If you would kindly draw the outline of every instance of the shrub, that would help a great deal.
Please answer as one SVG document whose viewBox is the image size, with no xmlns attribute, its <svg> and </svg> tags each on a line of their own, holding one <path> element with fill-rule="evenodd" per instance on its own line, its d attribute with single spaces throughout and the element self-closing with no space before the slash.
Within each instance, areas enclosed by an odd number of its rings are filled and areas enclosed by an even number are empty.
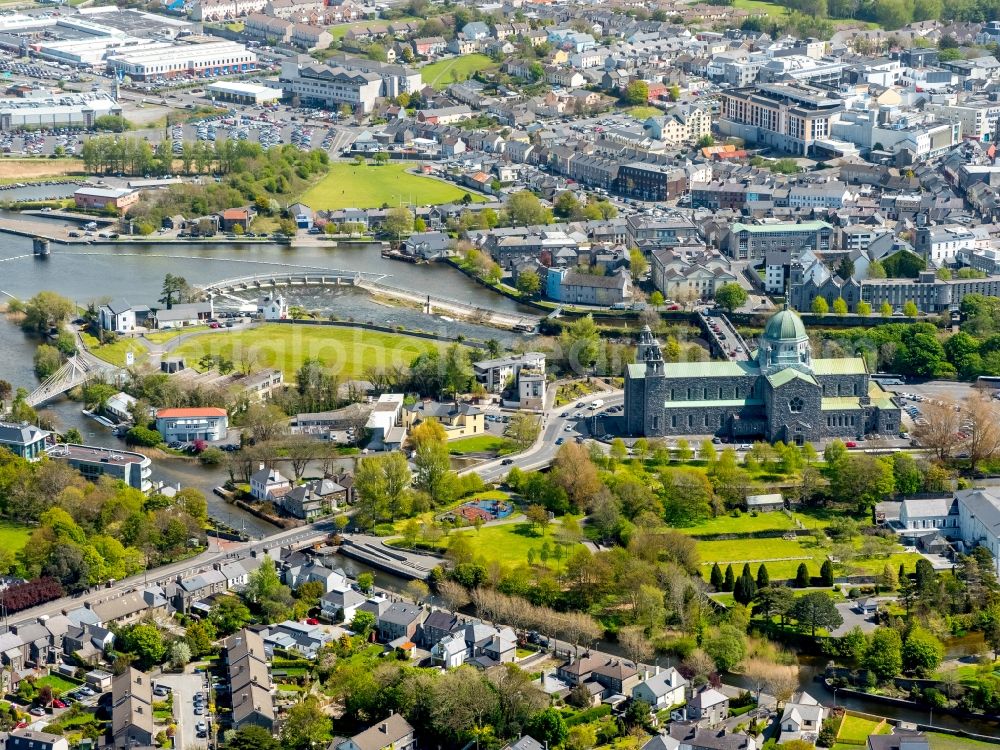
<svg viewBox="0 0 1000 750">
<path fill-rule="evenodd" d="M 163 440 L 157 431 L 138 425 L 128 430 L 126 434 L 126 442 L 131 445 L 135 445 L 149 447 L 154 447 L 160 444 Z"/>
</svg>

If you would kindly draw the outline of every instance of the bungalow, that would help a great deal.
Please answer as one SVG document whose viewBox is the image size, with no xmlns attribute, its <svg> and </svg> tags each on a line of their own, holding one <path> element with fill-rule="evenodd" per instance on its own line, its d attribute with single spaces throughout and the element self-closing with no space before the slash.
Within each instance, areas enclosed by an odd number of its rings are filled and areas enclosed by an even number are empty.
<svg viewBox="0 0 1000 750">
<path fill-rule="evenodd" d="M 686 707 L 686 716 L 689 721 L 694 721 L 707 726 L 712 727 L 721 723 L 728 717 L 729 703 L 728 697 L 714 688 L 705 688 L 691 698 Z"/>
<path fill-rule="evenodd" d="M 211 301 L 205 302 L 174 304 L 171 308 L 158 310 L 153 315 L 154 326 L 158 329 L 172 329 L 202 324 L 214 316 L 214 307 Z"/>
<path fill-rule="evenodd" d="M 694 723 L 686 722 L 671 722 L 669 729 L 669 734 L 656 737 L 650 741 L 661 740 L 661 744 L 657 745 L 648 743 L 643 746 L 643 750 L 715 750 L 757 750 L 758 745 L 755 738 L 742 733 L 728 734 L 725 729 L 705 729 Z"/>
<path fill-rule="evenodd" d="M 83 209 L 106 211 L 121 214 L 127 211 L 129 207 L 137 203 L 140 197 L 140 192 L 126 188 L 109 188 L 83 187 L 74 192 L 74 200 L 77 207 Z"/>
<path fill-rule="evenodd" d="M 632 699 L 641 700 L 650 705 L 653 710 L 659 710 L 684 703 L 689 682 L 673 666 L 662 671 L 658 665 L 653 675 L 646 674 L 645 679 L 632 688 Z"/>
<path fill-rule="evenodd" d="M 336 744 L 332 750 L 391 750 L 414 750 L 416 743 L 413 727 L 399 714 L 392 713 L 388 717 L 349 739 L 344 740 Z"/>
<path fill-rule="evenodd" d="M 790 699 L 786 702 L 780 723 L 781 732 L 778 745 L 797 740 L 807 743 L 815 744 L 818 738 L 818 734 L 823 722 L 829 716 L 829 711 L 807 692 L 801 691 L 792 695 Z"/>
<path fill-rule="evenodd" d="M 912 731 L 896 729 L 889 735 L 870 735 L 867 740 L 867 750 L 929 750 L 929 742 L 927 737 L 922 731 Z"/>
<path fill-rule="evenodd" d="M 264 464 L 260 464 L 259 470 L 250 476 L 250 483 L 251 495 L 256 499 L 262 501 L 273 501 L 290 490 L 292 486 L 290 480 L 277 470 L 267 468 Z"/>
<path fill-rule="evenodd" d="M 746 502 L 748 511 L 766 512 L 770 511 L 781 510 L 784 506 L 784 498 L 780 492 L 757 495 L 747 495 Z"/>
<path fill-rule="evenodd" d="M 546 747 L 529 735 L 523 735 L 516 742 L 506 744 L 501 750 L 546 750 Z"/>
</svg>

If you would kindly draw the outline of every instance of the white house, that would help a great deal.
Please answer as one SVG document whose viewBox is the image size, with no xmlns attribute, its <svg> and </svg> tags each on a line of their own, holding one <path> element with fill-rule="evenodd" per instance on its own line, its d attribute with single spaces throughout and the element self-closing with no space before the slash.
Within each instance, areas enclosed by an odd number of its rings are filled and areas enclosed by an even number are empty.
<svg viewBox="0 0 1000 750">
<path fill-rule="evenodd" d="M 716 689 L 708 687 L 693 696 L 686 706 L 686 716 L 689 721 L 695 721 L 710 727 L 718 725 L 728 717 L 729 701 L 728 697 Z"/>
<path fill-rule="evenodd" d="M 288 318 L 288 308 L 287 301 L 282 297 L 278 295 L 266 295 L 257 300 L 257 314 L 267 321 L 280 320 L 284 320 Z"/>
<path fill-rule="evenodd" d="M 345 583 L 345 584 L 335 586 L 321 598 L 320 603 L 323 616 L 335 622 L 339 618 L 346 623 L 350 623 L 353 619 L 358 607 L 365 602 L 365 597 Z"/>
<path fill-rule="evenodd" d="M 199 440 L 210 441 L 217 441 L 225 439 L 228 433 L 228 415 L 225 409 L 214 407 L 201 407 L 199 408 L 181 408 L 159 409 L 156 414 L 156 428 L 166 442 L 178 441 L 183 442 L 191 442 Z"/>
<path fill-rule="evenodd" d="M 900 508 L 899 524 L 906 531 L 931 530 L 939 530 L 948 535 L 954 535 L 958 533 L 959 521 L 958 501 L 953 498 L 930 498 L 914 499 L 910 498 L 903 501 Z"/>
<path fill-rule="evenodd" d="M 815 744 L 822 723 L 830 712 L 807 692 L 802 691 L 792 695 L 790 699 L 785 705 L 780 724 L 781 728 L 781 733 L 778 744 L 783 744 L 796 740 L 802 740 L 806 742 Z"/>
<path fill-rule="evenodd" d="M 662 670 L 657 665 L 655 673 L 651 675 L 647 672 L 646 678 L 632 689 L 632 699 L 646 701 L 655 711 L 684 703 L 689 682 L 673 667 Z"/>
<path fill-rule="evenodd" d="M 119 392 L 105 401 L 104 408 L 105 413 L 122 422 L 132 421 L 131 410 L 137 402 L 135 398 L 124 392 Z"/>
<path fill-rule="evenodd" d="M 137 309 L 123 299 L 116 299 L 99 307 L 98 312 L 99 325 L 101 329 L 119 334 L 129 333 L 134 331 L 137 327 Z M 148 314 L 148 308 L 142 306 L 138 311 L 143 315 Z"/>
<path fill-rule="evenodd" d="M 250 480 L 251 496 L 261 501 L 272 501 L 281 495 L 290 490 L 292 486 L 291 481 L 275 469 L 268 469 L 264 464 L 260 464 L 258 471 L 251 475 Z"/>
<path fill-rule="evenodd" d="M 465 662 L 467 651 L 464 639 L 458 635 L 452 634 L 443 638 L 434 645 L 431 650 L 431 656 L 432 664 L 448 669 L 456 668 Z"/>
</svg>

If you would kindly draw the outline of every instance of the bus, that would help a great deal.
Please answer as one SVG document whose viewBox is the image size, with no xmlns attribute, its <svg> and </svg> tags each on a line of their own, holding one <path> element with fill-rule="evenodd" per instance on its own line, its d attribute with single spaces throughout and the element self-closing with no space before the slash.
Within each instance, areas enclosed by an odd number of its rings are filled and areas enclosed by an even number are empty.
<svg viewBox="0 0 1000 750">
<path fill-rule="evenodd" d="M 980 376 L 976 378 L 975 387 L 983 389 L 993 389 L 995 390 L 1000 389 L 1000 376 Z"/>
<path fill-rule="evenodd" d="M 903 375 L 888 373 L 875 373 L 870 376 L 871 380 L 878 383 L 883 386 L 888 385 L 905 385 L 905 378 Z"/>
</svg>

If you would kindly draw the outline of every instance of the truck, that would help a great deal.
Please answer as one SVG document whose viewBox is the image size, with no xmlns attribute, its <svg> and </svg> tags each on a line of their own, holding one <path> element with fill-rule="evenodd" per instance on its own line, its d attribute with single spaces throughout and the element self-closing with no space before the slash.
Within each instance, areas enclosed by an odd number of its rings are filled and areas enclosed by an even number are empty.
<svg viewBox="0 0 1000 750">
<path fill-rule="evenodd" d="M 595 410 L 599 409 L 604 405 L 604 401 L 601 399 L 596 399 L 591 402 L 588 408 L 591 410 Z"/>
</svg>

